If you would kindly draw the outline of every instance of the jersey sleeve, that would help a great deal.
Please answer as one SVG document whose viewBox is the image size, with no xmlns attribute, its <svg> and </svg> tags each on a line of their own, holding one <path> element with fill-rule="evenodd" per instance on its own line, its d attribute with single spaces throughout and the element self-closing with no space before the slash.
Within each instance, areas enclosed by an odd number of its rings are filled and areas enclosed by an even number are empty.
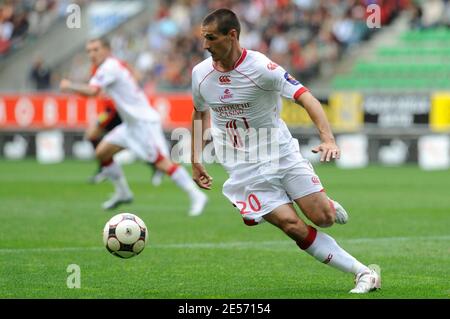
<svg viewBox="0 0 450 319">
<path fill-rule="evenodd" d="M 205 101 L 201 95 L 200 90 L 198 76 L 194 69 L 192 72 L 192 93 L 193 97 L 194 109 L 201 112 L 205 111 L 209 108 Z"/>
<path fill-rule="evenodd" d="M 102 64 L 97 70 L 89 82 L 89 85 L 102 88 L 103 89 L 114 83 L 117 77 L 117 73 L 113 65 L 111 64 Z"/>
<path fill-rule="evenodd" d="M 304 86 L 296 79 L 291 75 L 282 67 L 278 65 L 266 58 L 265 65 L 263 73 L 263 77 L 265 86 L 272 90 L 279 92 L 284 97 L 290 99 L 295 100 L 302 94 L 309 90 Z"/>
</svg>

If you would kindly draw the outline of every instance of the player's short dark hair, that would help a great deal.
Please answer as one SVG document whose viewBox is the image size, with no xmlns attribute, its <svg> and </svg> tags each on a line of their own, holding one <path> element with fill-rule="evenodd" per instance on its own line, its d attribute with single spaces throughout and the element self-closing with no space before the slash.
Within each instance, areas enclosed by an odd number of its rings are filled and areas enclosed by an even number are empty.
<svg viewBox="0 0 450 319">
<path fill-rule="evenodd" d="M 105 37 L 101 37 L 97 38 L 93 38 L 88 41 L 89 42 L 100 42 L 100 43 L 103 47 L 107 49 L 111 49 L 111 45 L 109 40 Z"/>
<path fill-rule="evenodd" d="M 237 38 L 239 39 L 241 29 L 239 20 L 234 12 L 230 10 L 225 8 L 221 8 L 214 11 L 205 17 L 201 25 L 208 25 L 215 22 L 217 23 L 218 30 L 221 34 L 226 35 L 231 29 L 235 29 L 237 32 Z"/>
</svg>

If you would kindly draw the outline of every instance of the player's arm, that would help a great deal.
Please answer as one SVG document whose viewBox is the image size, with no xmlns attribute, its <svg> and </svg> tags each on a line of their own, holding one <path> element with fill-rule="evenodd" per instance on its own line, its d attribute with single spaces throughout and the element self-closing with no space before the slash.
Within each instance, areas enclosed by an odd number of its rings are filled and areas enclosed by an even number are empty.
<svg viewBox="0 0 450 319">
<path fill-rule="evenodd" d="M 67 79 L 62 79 L 60 83 L 60 87 L 61 91 L 66 92 L 68 92 L 80 94 L 86 96 L 96 96 L 101 92 L 101 88 L 96 86 L 86 84 L 74 83 L 71 81 Z"/>
<path fill-rule="evenodd" d="M 311 150 L 315 153 L 322 152 L 320 160 L 329 162 L 332 159 L 338 159 L 340 156 L 340 151 L 337 145 L 329 123 L 321 104 L 310 92 L 306 91 L 299 96 L 296 100 L 296 103 L 302 105 L 307 112 L 311 119 L 315 125 L 319 133 L 322 143 Z"/>
<path fill-rule="evenodd" d="M 203 136 L 205 131 L 209 126 L 210 121 L 210 117 L 209 110 L 203 111 L 198 111 L 194 109 L 192 117 L 192 126 L 191 149 L 191 157 L 192 173 L 193 179 L 197 184 L 201 188 L 210 190 L 212 183 L 212 178 L 201 163 L 201 156 L 205 143 Z"/>
</svg>

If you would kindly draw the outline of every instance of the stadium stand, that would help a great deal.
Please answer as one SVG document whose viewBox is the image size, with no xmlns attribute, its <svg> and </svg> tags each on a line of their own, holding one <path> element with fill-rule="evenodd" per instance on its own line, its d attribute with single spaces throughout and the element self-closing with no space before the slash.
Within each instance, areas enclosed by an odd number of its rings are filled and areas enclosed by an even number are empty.
<svg viewBox="0 0 450 319">
<path fill-rule="evenodd" d="M 334 89 L 389 89 L 393 90 L 404 89 L 442 89 L 450 87 L 450 79 L 447 74 L 450 74 L 450 29 L 446 28 L 433 28 L 428 29 L 408 31 L 402 34 L 398 40 L 398 44 L 391 47 L 383 47 L 379 48 L 373 61 L 367 61 L 360 59 L 353 67 L 349 74 L 341 75 L 337 76 L 333 82 Z"/>
<path fill-rule="evenodd" d="M 426 91 L 450 88 L 450 80 L 448 76 L 450 69 L 450 1 L 433 0 L 431 1 L 412 1 L 407 9 L 410 16 L 408 28 L 400 34 L 392 44 L 378 47 L 373 57 L 369 59 L 365 57 L 359 57 L 352 67 L 349 72 L 337 75 L 332 82 L 332 88 L 337 90 L 392 91 L 402 90 L 413 91 L 421 90 Z"/>
<path fill-rule="evenodd" d="M 184 0 L 134 1 L 145 5 L 101 34 L 110 39 L 114 55 L 125 61 L 141 74 L 140 81 L 153 106 L 163 115 L 166 134 L 178 127 L 189 127 L 193 101 L 190 92 L 192 67 L 205 58 L 200 31 L 201 20 L 209 12 L 219 7 L 229 7 L 238 12 L 242 23 L 241 42 L 244 47 L 263 52 L 287 69 L 319 98 L 333 127 L 339 134 L 361 133 L 369 139 L 367 151 L 371 162 L 379 161 L 379 148 L 390 138 L 405 140 L 410 150 L 407 161 L 418 162 L 418 138 L 431 132 L 441 132 L 450 130 L 450 97 L 448 93 L 450 64 L 449 1 L 439 0 L 417 2 L 412 0 L 319 0 L 224 0 L 218 1 Z M 105 1 L 95 15 L 89 14 L 96 1 L 85 4 L 83 28 L 69 31 L 63 18 L 29 47 L 16 50 L 0 63 L 0 123 L 11 132 L 0 137 L 0 149 L 13 138 L 15 130 L 28 137 L 33 144 L 33 134 L 41 129 L 60 128 L 65 130 L 66 154 L 75 154 L 70 145 L 82 139 L 82 130 L 102 108 L 100 103 L 61 95 L 57 87 L 61 78 L 68 78 L 76 82 L 86 82 L 89 76 L 89 63 L 84 47 L 93 26 L 86 23 L 93 15 L 101 22 L 112 16 L 109 6 L 116 1 Z M 317 134 L 304 112 L 295 104 L 284 101 L 281 115 L 295 135 L 306 141 Z M 29 74 L 34 60 L 39 66 L 40 57 L 51 72 L 49 88 L 46 76 L 33 81 L 20 79 L 16 74 Z M 370 29 L 366 23 L 370 13 L 365 8 L 372 3 L 379 4 L 381 28 Z"/>
<path fill-rule="evenodd" d="M 77 3 L 81 5 L 87 1 L 71 1 L 65 0 L 61 1 L 49 0 L 5 0 L 0 5 L 0 59 L 6 55 L 11 53 L 21 48 L 28 39 L 35 39 L 48 31 L 54 22 L 64 16 L 67 6 L 71 3 Z"/>
<path fill-rule="evenodd" d="M 155 88 L 160 91 L 188 90 L 190 86 L 190 69 L 205 57 L 200 34 L 201 18 L 207 13 L 219 7 L 226 6 L 242 13 L 242 43 L 246 48 L 261 51 L 288 69 L 305 84 L 318 75 L 329 74 L 344 53 L 363 41 L 369 39 L 378 29 L 368 29 L 366 23 L 367 13 L 366 8 L 369 3 L 377 2 L 381 7 L 381 24 L 387 25 L 403 10 L 409 6 L 409 0 L 397 1 L 320 1 L 298 0 L 294 1 L 282 0 L 275 1 L 259 0 L 251 0 L 239 1 L 229 0 L 214 2 L 203 0 L 192 1 L 174 0 L 161 1 L 151 22 L 146 21 L 137 29 L 121 29 L 110 34 L 113 51 L 116 56 L 136 66 L 142 77 L 142 83 L 149 88 Z M 79 78 L 83 63 L 81 57 L 75 57 L 72 78 Z"/>
</svg>

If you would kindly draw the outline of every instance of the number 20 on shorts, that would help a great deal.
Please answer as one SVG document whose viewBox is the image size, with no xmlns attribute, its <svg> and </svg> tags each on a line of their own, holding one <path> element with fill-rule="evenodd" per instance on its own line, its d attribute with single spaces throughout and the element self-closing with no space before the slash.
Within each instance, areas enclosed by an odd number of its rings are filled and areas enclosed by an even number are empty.
<svg viewBox="0 0 450 319">
<path fill-rule="evenodd" d="M 261 205 L 259 200 L 256 195 L 250 193 L 246 201 L 236 201 L 236 204 L 239 210 L 241 215 L 247 214 L 253 212 L 257 212 L 261 210 Z M 246 210 L 249 209 L 251 210 Z"/>
</svg>

